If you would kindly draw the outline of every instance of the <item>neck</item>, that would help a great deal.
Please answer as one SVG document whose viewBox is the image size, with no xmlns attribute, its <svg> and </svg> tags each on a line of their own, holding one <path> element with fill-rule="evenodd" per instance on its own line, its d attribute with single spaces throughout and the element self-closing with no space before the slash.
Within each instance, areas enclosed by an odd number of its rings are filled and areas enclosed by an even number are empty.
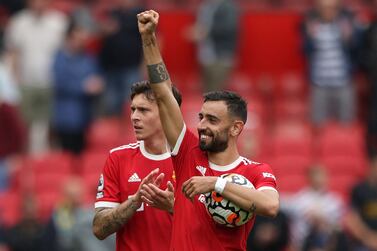
<svg viewBox="0 0 377 251">
<path fill-rule="evenodd" d="M 167 152 L 167 143 L 165 137 L 151 137 L 151 138 L 144 140 L 144 146 L 146 151 L 151 154 L 157 155 L 162 154 Z"/>
<path fill-rule="evenodd" d="M 240 156 L 237 147 L 237 145 L 230 142 L 228 147 L 225 151 L 217 153 L 208 152 L 208 157 L 209 161 L 217 165 L 222 166 L 228 165 L 234 162 Z"/>
</svg>

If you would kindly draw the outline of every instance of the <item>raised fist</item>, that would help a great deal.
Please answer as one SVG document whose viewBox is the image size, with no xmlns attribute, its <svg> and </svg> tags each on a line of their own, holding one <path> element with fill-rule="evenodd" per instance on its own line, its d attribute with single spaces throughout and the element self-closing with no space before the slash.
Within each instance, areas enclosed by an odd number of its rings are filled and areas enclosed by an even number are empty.
<svg viewBox="0 0 377 251">
<path fill-rule="evenodd" d="M 158 23 L 159 15 L 156 11 L 152 10 L 148 10 L 140 13 L 137 15 L 138 23 L 138 27 L 140 34 L 153 34 L 155 31 Z"/>
</svg>

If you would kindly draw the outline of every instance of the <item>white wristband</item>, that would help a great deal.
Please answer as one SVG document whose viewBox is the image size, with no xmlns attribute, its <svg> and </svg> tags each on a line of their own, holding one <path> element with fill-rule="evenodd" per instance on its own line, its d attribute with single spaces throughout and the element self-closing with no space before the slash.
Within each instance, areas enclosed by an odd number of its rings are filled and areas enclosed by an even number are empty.
<svg viewBox="0 0 377 251">
<path fill-rule="evenodd" d="M 223 190 L 224 191 L 226 183 L 227 183 L 227 180 L 220 177 L 218 177 L 216 182 L 215 185 L 215 191 L 220 194 L 222 194 Z"/>
</svg>

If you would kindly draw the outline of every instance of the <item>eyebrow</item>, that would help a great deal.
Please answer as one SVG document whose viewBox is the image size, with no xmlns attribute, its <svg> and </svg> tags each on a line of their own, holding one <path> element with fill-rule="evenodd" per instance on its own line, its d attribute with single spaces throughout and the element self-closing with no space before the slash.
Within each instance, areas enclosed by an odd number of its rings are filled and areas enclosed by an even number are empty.
<svg viewBox="0 0 377 251">
<path fill-rule="evenodd" d="M 200 115 L 204 117 L 216 120 L 220 120 L 219 119 L 217 116 L 209 114 L 204 114 L 201 112 L 200 111 L 198 115 L 200 116 Z"/>
</svg>

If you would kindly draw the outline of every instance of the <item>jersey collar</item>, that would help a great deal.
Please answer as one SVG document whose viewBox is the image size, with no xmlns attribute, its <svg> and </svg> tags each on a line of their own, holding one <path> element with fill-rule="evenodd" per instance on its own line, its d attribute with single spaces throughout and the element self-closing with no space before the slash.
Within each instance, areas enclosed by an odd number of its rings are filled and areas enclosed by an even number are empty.
<svg viewBox="0 0 377 251">
<path fill-rule="evenodd" d="M 144 141 L 139 141 L 140 145 L 140 150 L 143 156 L 151 160 L 163 160 L 167 159 L 171 157 L 170 153 L 168 151 L 162 154 L 157 155 L 148 153 L 145 148 L 144 143 Z"/>
<path fill-rule="evenodd" d="M 240 155 L 234 162 L 228 165 L 223 166 L 217 165 L 209 161 L 209 166 L 212 170 L 224 172 L 225 171 L 229 171 L 233 169 L 239 165 L 243 159 L 242 155 L 241 157 Z"/>
</svg>

